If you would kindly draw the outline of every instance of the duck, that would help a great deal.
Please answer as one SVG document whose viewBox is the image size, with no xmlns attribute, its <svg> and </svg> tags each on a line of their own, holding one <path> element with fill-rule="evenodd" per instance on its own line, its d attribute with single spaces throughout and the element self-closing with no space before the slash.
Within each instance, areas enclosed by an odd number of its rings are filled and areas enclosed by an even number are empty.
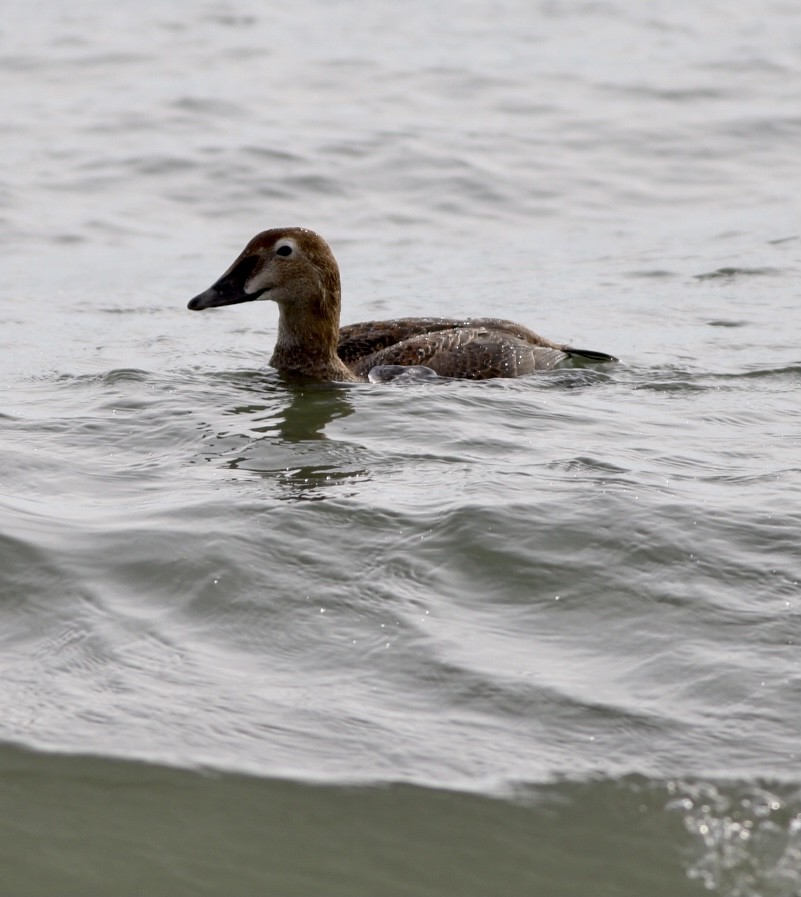
<svg viewBox="0 0 801 897">
<path fill-rule="evenodd" d="M 619 360 L 603 352 L 579 349 L 547 339 L 522 325 L 496 318 L 406 317 L 340 326 L 341 284 L 339 267 L 328 243 L 314 231 L 299 226 L 267 229 L 253 237 L 227 270 L 210 287 L 190 300 L 187 308 L 196 311 L 261 300 L 276 301 L 279 311 L 278 333 L 270 365 L 283 374 L 325 381 L 355 382 L 382 379 L 380 372 L 416 369 L 426 376 L 474 380 L 519 377 L 537 371 L 551 370 L 572 357 L 603 363 Z"/>
</svg>

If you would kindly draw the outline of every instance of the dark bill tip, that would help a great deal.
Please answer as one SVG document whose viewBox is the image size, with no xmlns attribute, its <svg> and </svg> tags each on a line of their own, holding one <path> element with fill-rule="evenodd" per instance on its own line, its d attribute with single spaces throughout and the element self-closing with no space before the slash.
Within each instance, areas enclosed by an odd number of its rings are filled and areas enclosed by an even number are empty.
<svg viewBox="0 0 801 897">
<path fill-rule="evenodd" d="M 204 302 L 205 293 L 196 296 L 189 301 L 186 307 L 191 310 L 201 310 L 208 307 Z"/>
</svg>

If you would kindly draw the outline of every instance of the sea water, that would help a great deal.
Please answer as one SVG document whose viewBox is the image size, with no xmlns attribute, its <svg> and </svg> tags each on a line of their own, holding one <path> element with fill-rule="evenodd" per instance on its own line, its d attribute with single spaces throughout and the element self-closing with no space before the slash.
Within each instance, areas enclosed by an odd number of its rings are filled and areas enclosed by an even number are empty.
<svg viewBox="0 0 801 897">
<path fill-rule="evenodd" d="M 801 171 L 801 8 L 791 3 L 490 2 L 224 2 L 54 3 L 12 3 L 2 33 L 0 428 L 0 892 L 7 894 L 660 894 L 793 895 L 801 893 L 801 410 L 799 175 Z M 255 232 L 282 224 L 313 227 L 329 240 L 343 271 L 343 321 L 433 314 L 509 317 L 552 338 L 622 359 L 510 381 L 335 385 L 289 382 L 268 367 L 278 314 L 270 302 L 190 314 L 185 302 L 216 280 Z"/>
</svg>

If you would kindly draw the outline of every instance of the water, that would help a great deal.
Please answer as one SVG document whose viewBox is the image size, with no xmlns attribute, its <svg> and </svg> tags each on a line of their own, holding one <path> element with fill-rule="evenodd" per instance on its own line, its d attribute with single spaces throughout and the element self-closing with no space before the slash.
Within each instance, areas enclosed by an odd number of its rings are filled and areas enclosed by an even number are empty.
<svg viewBox="0 0 801 897">
<path fill-rule="evenodd" d="M 0 639 L 0 892 L 11 894 L 662 894 L 793 895 L 801 893 L 799 505 L 801 482 L 798 141 L 801 130 L 801 12 L 793 3 L 467 3 L 455 10 L 422 3 L 150 3 L 116 5 L 86 2 L 17 4 L 2 33 L 2 258 L 0 354 Z M 330 241 L 344 272 L 344 320 L 431 313 L 506 316 L 563 341 L 621 356 L 622 364 L 559 371 L 518 381 L 324 385 L 288 383 L 267 367 L 278 314 L 269 302 L 192 315 L 185 301 L 210 284 L 256 231 L 285 223 L 315 227 Z"/>
</svg>

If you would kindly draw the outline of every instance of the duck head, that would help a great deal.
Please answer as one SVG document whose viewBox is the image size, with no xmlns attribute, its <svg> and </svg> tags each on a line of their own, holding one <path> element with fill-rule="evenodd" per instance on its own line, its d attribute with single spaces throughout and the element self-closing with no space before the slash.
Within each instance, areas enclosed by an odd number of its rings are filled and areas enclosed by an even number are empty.
<svg viewBox="0 0 801 897">
<path fill-rule="evenodd" d="M 252 239 L 229 268 L 212 286 L 189 301 L 188 309 L 199 310 L 259 300 L 271 300 L 288 309 L 294 307 L 300 312 L 323 314 L 327 316 L 334 312 L 338 321 L 341 287 L 338 267 L 330 247 L 319 235 L 305 228 L 276 228 L 261 232 Z"/>
<path fill-rule="evenodd" d="M 278 335 L 270 362 L 277 370 L 331 380 L 353 380 L 357 379 L 337 356 L 341 294 L 339 268 L 327 243 L 313 231 L 292 227 L 266 230 L 253 238 L 229 268 L 212 286 L 188 302 L 188 309 L 199 310 L 259 300 L 274 300 L 279 306 Z"/>
</svg>

